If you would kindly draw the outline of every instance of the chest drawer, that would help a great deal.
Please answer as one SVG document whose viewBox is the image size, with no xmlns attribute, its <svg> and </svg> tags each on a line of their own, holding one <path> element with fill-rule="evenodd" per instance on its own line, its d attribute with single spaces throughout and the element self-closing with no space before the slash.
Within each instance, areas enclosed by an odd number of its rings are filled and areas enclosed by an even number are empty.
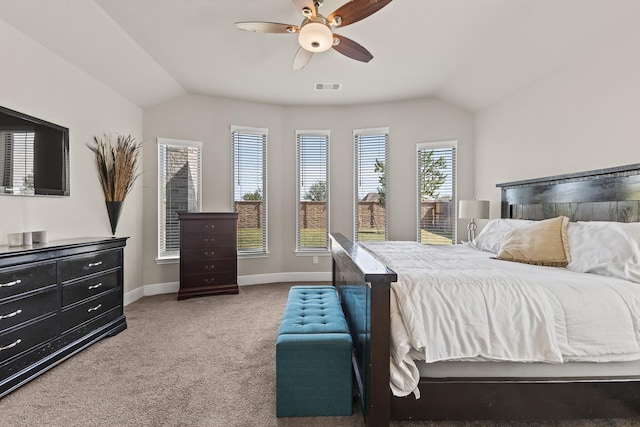
<svg viewBox="0 0 640 427">
<path fill-rule="evenodd" d="M 214 221 L 208 220 L 195 220 L 187 221 L 182 224 L 184 234 L 215 234 L 219 235 L 228 234 L 235 234 L 236 224 L 236 219 L 218 219 Z"/>
<path fill-rule="evenodd" d="M 20 328 L 14 329 L 0 335 L 0 364 L 12 357 L 30 349 L 37 345 L 55 337 L 57 333 L 57 323 L 54 319 L 55 315 Z"/>
<path fill-rule="evenodd" d="M 235 248 L 236 240 L 235 234 L 191 234 L 187 235 L 183 235 L 181 241 L 181 248 L 205 248 L 214 247 L 218 248 L 226 246 L 226 247 Z"/>
<path fill-rule="evenodd" d="M 61 261 L 61 267 L 62 281 L 66 281 L 113 268 L 120 266 L 120 250 L 111 250 L 109 251 L 95 252 L 88 255 L 81 255 L 68 258 Z"/>
<path fill-rule="evenodd" d="M 215 247 L 209 248 L 205 247 L 201 248 L 185 248 L 180 251 L 181 256 L 186 260 L 193 261 L 205 261 L 229 258 L 237 258 L 237 249 L 233 246 L 222 246 L 220 247 Z"/>
<path fill-rule="evenodd" d="M 56 313 L 58 304 L 57 293 L 57 287 L 52 284 L 46 291 L 28 295 L 25 297 L 15 299 L 0 305 L 0 333 L 14 326 L 49 313 Z"/>
<path fill-rule="evenodd" d="M 235 272 L 237 268 L 237 264 L 235 259 L 225 259 L 221 260 L 202 261 L 194 262 L 183 262 L 180 267 L 183 268 L 185 274 L 205 274 L 210 273 Z"/>
<path fill-rule="evenodd" d="M 120 272 L 118 271 L 112 271 L 112 272 L 94 276 L 69 283 L 63 285 L 62 292 L 62 305 L 67 306 L 84 299 L 92 297 L 109 290 L 114 289 L 119 287 L 119 283 L 118 279 Z"/>
<path fill-rule="evenodd" d="M 2 269 L 0 272 L 0 300 L 49 285 L 57 283 L 56 270 L 56 262 L 43 263 L 24 265 L 19 267 Z"/>
<path fill-rule="evenodd" d="M 62 310 L 62 331 L 68 330 L 105 313 L 110 310 L 119 306 L 121 299 L 120 292 L 114 290 L 101 294 L 99 297 L 90 299 L 85 302 L 76 305 Z"/>
<path fill-rule="evenodd" d="M 218 272 L 220 273 L 198 274 L 190 274 L 181 276 L 181 280 L 180 284 L 181 288 L 206 287 L 214 288 L 218 286 L 233 284 L 237 284 L 237 277 L 235 272 Z"/>
</svg>

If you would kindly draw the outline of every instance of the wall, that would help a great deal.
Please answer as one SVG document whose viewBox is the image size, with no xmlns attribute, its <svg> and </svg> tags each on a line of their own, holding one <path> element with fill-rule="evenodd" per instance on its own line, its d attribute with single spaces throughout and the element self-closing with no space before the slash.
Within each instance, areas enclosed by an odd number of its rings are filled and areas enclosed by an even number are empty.
<svg viewBox="0 0 640 427">
<path fill-rule="evenodd" d="M 96 135 L 115 132 L 131 134 L 139 140 L 142 136 L 142 110 L 113 91 L 0 20 L 0 51 L 3 57 L 0 69 L 0 105 L 51 122 L 70 128 L 70 197 L 56 197 L 0 196 L 0 245 L 7 245 L 7 233 L 44 229 L 48 230 L 50 240 L 89 236 L 108 237 L 111 233 L 103 196 L 96 175 L 92 154 L 85 145 Z M 142 218 L 142 180 L 139 180 L 124 206 L 117 232 L 118 236 L 129 236 L 125 254 L 125 293 L 138 288 L 143 281 L 140 266 L 142 246 L 141 222 Z"/>
<path fill-rule="evenodd" d="M 474 122 L 472 114 L 437 99 L 427 99 L 357 106 L 324 107 L 279 106 L 197 95 L 185 95 L 144 110 L 145 169 L 144 182 L 144 237 L 143 282 L 148 285 L 178 282 L 179 264 L 156 264 L 157 251 L 157 137 L 203 141 L 203 211 L 228 211 L 232 209 L 232 161 L 230 125 L 249 126 L 269 129 L 267 194 L 269 206 L 269 257 L 239 259 L 239 275 L 248 280 L 268 281 L 273 278 L 294 277 L 308 278 L 327 277 L 331 267 L 329 257 L 320 257 L 318 264 L 314 264 L 312 258 L 295 255 L 295 186 L 296 178 L 295 130 L 330 130 L 330 230 L 353 236 L 353 130 L 388 126 L 390 130 L 389 165 L 389 237 L 396 240 L 403 239 L 415 240 L 417 215 L 416 198 L 416 142 L 459 140 L 459 170 L 458 191 L 461 198 L 473 197 Z"/>
<path fill-rule="evenodd" d="M 526 87 L 502 100 L 492 107 L 478 114 L 476 124 L 476 195 L 492 200 L 491 211 L 492 217 L 499 217 L 500 191 L 494 187 L 496 183 L 631 164 L 640 162 L 640 73 L 640 57 L 637 53 L 640 42 L 640 26 L 621 29 L 603 42 L 569 61 L 558 69 L 532 82 Z"/>
</svg>

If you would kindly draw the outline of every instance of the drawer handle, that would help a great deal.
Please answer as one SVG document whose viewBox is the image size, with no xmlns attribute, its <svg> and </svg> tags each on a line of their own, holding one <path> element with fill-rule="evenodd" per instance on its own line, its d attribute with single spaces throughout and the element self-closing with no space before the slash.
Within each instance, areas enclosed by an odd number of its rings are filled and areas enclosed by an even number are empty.
<svg viewBox="0 0 640 427">
<path fill-rule="evenodd" d="M 213 229 L 214 227 L 215 229 L 215 225 L 213 224 L 211 225 L 205 224 L 205 228 L 209 228 L 209 227 Z"/>
<path fill-rule="evenodd" d="M 0 315 L 0 320 L 1 320 L 14 317 L 15 316 L 22 313 L 22 310 L 19 309 L 11 313 L 4 315 Z"/>
<path fill-rule="evenodd" d="M 97 306 L 89 308 L 87 311 L 88 312 L 92 312 L 97 310 L 101 308 L 101 306 L 103 305 L 99 304 Z"/>
<path fill-rule="evenodd" d="M 12 348 L 16 346 L 22 342 L 22 340 L 21 339 L 17 339 L 16 341 L 11 344 L 8 345 L 3 347 L 0 347 L 0 351 L 7 350 Z"/>
<path fill-rule="evenodd" d="M 93 267 L 102 265 L 102 261 L 99 261 L 94 263 L 90 263 L 89 262 L 88 267 Z"/>
<path fill-rule="evenodd" d="M 204 254 L 206 256 L 213 255 L 216 253 L 213 251 L 205 251 Z"/>
<path fill-rule="evenodd" d="M 205 238 L 204 241 L 206 242 L 210 242 L 208 241 L 214 242 L 215 240 L 214 238 L 208 239 L 210 238 Z"/>
<path fill-rule="evenodd" d="M 216 267 L 214 265 L 205 265 L 205 268 L 206 270 L 213 269 Z"/>
<path fill-rule="evenodd" d="M 216 280 L 214 278 L 208 279 L 210 278 L 206 278 L 205 281 L 205 283 L 212 283 Z"/>
<path fill-rule="evenodd" d="M 101 282 L 99 283 L 98 283 L 94 285 L 89 286 L 88 289 L 91 290 L 96 289 L 102 286 L 104 284 Z"/>
<path fill-rule="evenodd" d="M 0 284 L 0 287 L 10 287 L 21 283 L 21 280 L 19 279 L 14 281 L 2 284 Z"/>
</svg>

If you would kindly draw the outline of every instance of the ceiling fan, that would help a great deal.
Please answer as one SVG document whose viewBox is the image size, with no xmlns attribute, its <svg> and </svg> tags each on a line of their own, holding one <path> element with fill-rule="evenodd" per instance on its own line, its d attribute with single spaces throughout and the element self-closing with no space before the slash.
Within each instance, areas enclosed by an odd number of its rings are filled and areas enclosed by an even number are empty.
<svg viewBox="0 0 640 427">
<path fill-rule="evenodd" d="M 235 26 L 241 30 L 256 32 L 286 34 L 298 34 L 298 39 L 300 46 L 294 58 L 293 65 L 294 70 L 300 70 L 306 66 L 315 53 L 323 52 L 331 48 L 348 57 L 363 62 L 368 62 L 374 57 L 367 49 L 349 38 L 333 33 L 333 29 L 343 27 L 361 20 L 373 14 L 391 2 L 393 0 L 351 0 L 330 14 L 326 17 L 317 12 L 324 0 L 292 0 L 294 5 L 305 18 L 299 26 L 279 23 L 254 21 L 244 22 L 236 22 Z"/>
</svg>

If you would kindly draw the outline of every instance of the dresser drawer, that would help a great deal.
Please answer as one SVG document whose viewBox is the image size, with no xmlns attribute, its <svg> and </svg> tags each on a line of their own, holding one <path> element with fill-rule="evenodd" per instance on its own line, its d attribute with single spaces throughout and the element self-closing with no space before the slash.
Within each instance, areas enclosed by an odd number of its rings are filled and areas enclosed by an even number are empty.
<svg viewBox="0 0 640 427">
<path fill-rule="evenodd" d="M 235 284 L 237 283 L 236 271 L 231 272 L 227 272 L 204 274 L 195 274 L 181 275 L 180 288 L 202 287 L 207 286 L 214 287 L 218 285 Z"/>
<path fill-rule="evenodd" d="M 70 305 L 81 300 L 95 296 L 103 292 L 120 287 L 119 286 L 119 271 L 113 271 L 109 273 L 93 276 L 89 278 L 83 279 L 77 281 L 64 284 L 62 290 L 62 307 Z"/>
<path fill-rule="evenodd" d="M 237 264 L 235 259 L 224 259 L 222 260 L 201 261 L 191 262 L 183 262 L 181 265 L 184 274 L 200 274 L 217 273 L 230 272 L 235 273 L 237 268 Z"/>
<path fill-rule="evenodd" d="M 57 283 L 56 270 L 56 262 L 52 262 L 24 265 L 19 267 L 2 269 L 0 272 L 0 300 L 49 285 Z"/>
<path fill-rule="evenodd" d="M 218 248 L 226 246 L 226 247 L 235 248 L 236 244 L 236 238 L 235 234 L 190 234 L 188 235 L 183 235 L 181 239 L 181 248 L 209 248 L 213 247 Z"/>
<path fill-rule="evenodd" d="M 204 261 L 229 258 L 234 259 L 237 257 L 237 251 L 235 246 L 223 246 L 219 247 L 215 247 L 209 248 L 205 247 L 201 248 L 186 248 L 181 250 L 180 253 L 181 258 L 191 261 Z"/>
<path fill-rule="evenodd" d="M 48 313 L 55 313 L 58 307 L 57 288 L 55 285 L 51 285 L 46 291 L 28 295 L 28 296 L 11 300 L 0 305 L 0 333 L 14 326 L 44 315 Z"/>
<path fill-rule="evenodd" d="M 62 281 L 67 281 L 87 275 L 110 269 L 115 268 L 120 266 L 120 250 L 111 250 L 107 251 L 97 252 L 87 255 L 74 256 L 61 261 L 61 267 Z"/>
<path fill-rule="evenodd" d="M 118 307 L 121 303 L 121 293 L 116 290 L 99 295 L 99 297 L 90 299 L 84 302 L 62 310 L 62 331 L 66 331 L 87 321 L 99 316 L 113 308 Z"/>
<path fill-rule="evenodd" d="M 30 349 L 35 346 L 55 337 L 57 333 L 57 323 L 55 320 L 55 315 L 20 328 L 14 329 L 0 335 L 0 364 L 12 357 Z"/>
<path fill-rule="evenodd" d="M 212 221 L 208 220 L 196 220 L 184 221 L 182 224 L 184 234 L 215 234 L 219 235 L 228 234 L 235 234 L 236 226 L 236 220 L 232 219 L 219 220 Z"/>
</svg>

